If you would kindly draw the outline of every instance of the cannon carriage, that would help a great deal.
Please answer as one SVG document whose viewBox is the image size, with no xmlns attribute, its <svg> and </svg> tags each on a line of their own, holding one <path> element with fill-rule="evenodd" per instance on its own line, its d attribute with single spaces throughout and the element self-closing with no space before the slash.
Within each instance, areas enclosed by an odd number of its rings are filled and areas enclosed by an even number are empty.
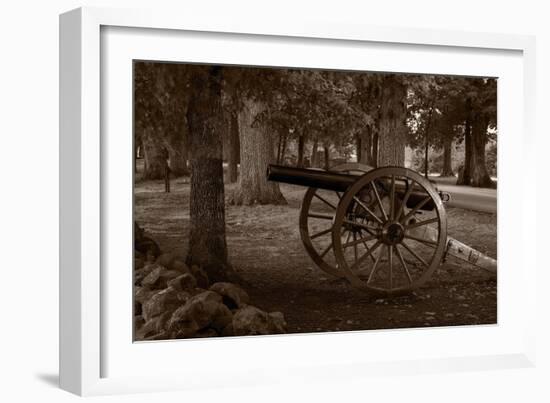
<svg viewBox="0 0 550 403">
<path fill-rule="evenodd" d="M 363 164 L 347 163 L 328 171 L 269 165 L 267 175 L 268 180 L 308 187 L 302 202 L 299 225 L 301 238 L 307 252 L 317 266 L 330 275 L 347 279 L 352 286 L 363 290 L 389 295 L 409 292 L 425 284 L 444 259 L 450 255 L 492 272 L 497 272 L 495 260 L 456 240 L 447 236 L 447 218 L 444 205 L 450 198 L 449 194 L 440 191 L 428 180 L 414 171 L 403 167 L 383 167 L 374 169 Z"/>
</svg>

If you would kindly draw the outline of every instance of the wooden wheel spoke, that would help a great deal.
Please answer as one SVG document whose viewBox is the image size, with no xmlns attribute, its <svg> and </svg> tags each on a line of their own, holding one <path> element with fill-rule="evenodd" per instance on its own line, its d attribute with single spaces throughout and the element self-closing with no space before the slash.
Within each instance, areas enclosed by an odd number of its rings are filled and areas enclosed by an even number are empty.
<svg viewBox="0 0 550 403">
<path fill-rule="evenodd" d="M 362 243 L 364 246 L 366 251 L 368 252 L 370 249 L 367 243 L 366 242 L 362 242 Z M 374 256 L 371 254 L 369 254 L 369 255 L 373 261 L 374 263 L 375 259 Z"/>
<path fill-rule="evenodd" d="M 395 177 L 393 174 L 391 177 L 390 197 L 390 219 L 392 220 L 394 219 L 395 211 L 394 204 L 395 206 Z"/>
<path fill-rule="evenodd" d="M 388 245 L 388 254 L 389 274 L 389 285 L 391 291 L 393 288 L 393 247 L 390 245 Z"/>
<path fill-rule="evenodd" d="M 354 257 L 355 261 L 357 261 L 357 236 L 356 232 L 353 232 L 353 239 Z"/>
<path fill-rule="evenodd" d="M 321 258 L 323 258 L 330 250 L 333 246 L 333 245 L 332 241 L 331 241 L 327 248 L 324 250 L 323 251 L 320 255 Z"/>
<path fill-rule="evenodd" d="M 427 268 L 429 267 L 429 264 L 421 257 L 415 252 L 404 242 L 402 242 L 401 245 L 413 256 L 419 261 Z"/>
<path fill-rule="evenodd" d="M 402 255 L 397 246 L 396 244 L 394 247 L 394 248 L 403 269 L 408 279 L 410 285 L 411 283 L 412 285 L 412 278 L 404 259 Z"/>
<path fill-rule="evenodd" d="M 411 210 L 409 212 L 400 222 L 403 223 L 405 223 L 409 217 L 410 218 L 412 216 L 427 203 L 431 200 L 431 196 L 428 196 L 425 198 L 420 202 Z"/>
<path fill-rule="evenodd" d="M 374 244 L 372 248 L 368 249 L 366 253 L 359 258 L 350 268 L 352 271 L 356 270 L 363 261 L 370 256 L 375 260 L 375 265 L 376 263 L 376 259 L 374 259 L 373 253 L 383 244 L 380 242 L 378 242 Z"/>
<path fill-rule="evenodd" d="M 407 202 L 412 192 L 414 185 L 414 184 L 409 185 L 409 183 L 408 179 L 405 179 L 407 190 L 403 198 L 398 211 L 395 218 L 397 221 L 400 218 L 403 212 Z"/>
<path fill-rule="evenodd" d="M 385 220 L 387 221 L 388 219 L 388 217 L 382 204 L 382 202 L 380 196 L 376 187 L 375 181 L 372 181 L 371 184 L 379 207 Z"/>
<path fill-rule="evenodd" d="M 356 221 L 352 221 L 345 219 L 344 218 L 343 223 L 361 228 L 373 235 L 374 235 L 373 231 L 377 231 L 378 228 L 372 227 L 369 226 L 363 223 L 360 223 Z"/>
<path fill-rule="evenodd" d="M 371 211 L 358 197 L 354 196 L 353 195 L 353 199 L 371 216 L 380 224 L 382 225 L 384 224 L 382 220 Z"/>
<path fill-rule="evenodd" d="M 367 280 L 367 284 L 369 284 L 372 280 L 377 269 L 383 253 L 379 253 L 375 261 L 372 269 L 369 275 Z"/>
<path fill-rule="evenodd" d="M 346 238 L 345 243 L 347 244 L 349 241 L 351 235 L 351 231 L 346 231 L 348 232 Z"/>
<path fill-rule="evenodd" d="M 420 238 L 406 234 L 405 233 L 405 238 L 409 239 L 425 244 L 429 246 L 435 247 L 439 244 L 437 242 L 430 240 Z"/>
<path fill-rule="evenodd" d="M 417 223 L 410 224 L 405 226 L 405 229 L 411 229 L 437 222 L 440 220 L 438 219 L 440 218 L 436 217 L 431 219 L 415 222 Z"/>
<path fill-rule="evenodd" d="M 327 200 L 321 196 L 316 193 L 318 192 L 315 192 L 313 196 L 317 198 L 323 202 L 334 210 L 335 210 L 338 208 L 335 206 Z"/>
<path fill-rule="evenodd" d="M 328 233 L 331 233 L 332 229 L 332 227 L 331 227 L 327 229 L 319 232 L 310 236 L 311 241 L 312 240 L 324 235 Z"/>
<path fill-rule="evenodd" d="M 373 235 L 374 236 L 369 236 L 362 238 L 357 239 L 355 235 L 354 234 L 354 239 L 352 242 L 348 242 L 346 239 L 346 243 L 342 245 L 342 248 L 345 249 L 349 247 L 359 245 L 357 244 L 363 243 L 376 239 L 377 237 Z"/>
<path fill-rule="evenodd" d="M 334 218 L 333 215 L 325 214 L 314 212 L 310 212 L 309 214 L 308 212 L 308 217 L 313 218 L 322 219 L 331 220 Z"/>
</svg>

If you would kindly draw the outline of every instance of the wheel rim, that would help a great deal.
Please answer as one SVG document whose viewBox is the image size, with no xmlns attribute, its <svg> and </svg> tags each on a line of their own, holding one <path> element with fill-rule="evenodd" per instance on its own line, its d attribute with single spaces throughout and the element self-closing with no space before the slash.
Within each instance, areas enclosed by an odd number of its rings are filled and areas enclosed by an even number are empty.
<svg viewBox="0 0 550 403">
<path fill-rule="evenodd" d="M 369 172 L 364 175 L 345 192 L 338 206 L 333 224 L 332 239 L 334 253 L 338 269 L 350 282 L 354 287 L 389 294 L 410 291 L 423 285 L 431 276 L 439 264 L 444 254 L 447 234 L 446 216 L 442 201 L 430 182 L 416 172 L 400 167 L 384 167 Z M 342 232 L 347 229 L 355 234 L 353 240 L 342 239 Z M 429 205 L 434 207 L 430 212 L 422 210 Z"/>
<path fill-rule="evenodd" d="M 308 188 L 303 199 L 300 212 L 300 221 L 299 225 L 301 238 L 306 251 L 311 258 L 318 267 L 325 272 L 333 276 L 339 277 L 343 277 L 343 274 L 337 267 L 332 245 L 332 225 L 342 193 L 314 188 Z M 357 173 L 358 177 L 373 169 L 366 165 L 358 163 L 347 163 L 332 168 L 331 171 L 350 173 Z"/>
</svg>

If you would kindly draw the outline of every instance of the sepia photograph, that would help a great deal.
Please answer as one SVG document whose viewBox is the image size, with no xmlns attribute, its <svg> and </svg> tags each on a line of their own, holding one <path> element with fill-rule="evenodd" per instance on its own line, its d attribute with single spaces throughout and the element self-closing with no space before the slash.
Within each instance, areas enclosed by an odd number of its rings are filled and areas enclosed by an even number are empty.
<svg viewBox="0 0 550 403">
<path fill-rule="evenodd" d="M 367 71 L 328 70 L 307 68 L 216 65 L 133 60 L 133 223 L 134 227 L 133 304 L 134 341 L 371 330 L 497 324 L 497 78 Z"/>
</svg>

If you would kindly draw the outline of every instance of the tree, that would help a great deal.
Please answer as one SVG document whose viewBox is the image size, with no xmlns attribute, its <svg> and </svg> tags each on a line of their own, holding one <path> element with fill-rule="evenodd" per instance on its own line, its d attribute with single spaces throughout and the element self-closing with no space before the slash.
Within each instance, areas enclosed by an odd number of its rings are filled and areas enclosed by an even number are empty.
<svg viewBox="0 0 550 403">
<path fill-rule="evenodd" d="M 379 132 L 378 159 L 378 166 L 404 166 L 405 156 L 406 133 L 407 131 L 406 120 L 407 114 L 406 103 L 407 87 L 403 77 L 395 74 L 385 74 L 381 80 L 381 95 Z"/>
<path fill-rule="evenodd" d="M 465 96 L 464 109 L 465 113 L 464 130 L 465 152 L 465 159 L 463 168 L 456 183 L 460 185 L 467 185 L 475 187 L 493 187 L 495 186 L 488 173 L 486 165 L 485 149 L 488 139 L 488 133 L 489 129 L 496 129 L 496 79 L 476 78 L 464 81 L 463 94 Z"/>
<path fill-rule="evenodd" d="M 188 265 L 197 264 L 205 270 L 212 281 L 223 281 L 228 279 L 232 270 L 229 264 L 228 259 L 225 226 L 225 214 L 222 151 L 223 116 L 221 102 L 222 74 L 223 68 L 218 66 L 189 66 L 191 76 L 189 89 L 191 98 L 187 112 L 187 117 L 189 125 L 189 136 L 191 175 L 190 208 L 190 226 L 188 254 L 186 260 Z"/>
<path fill-rule="evenodd" d="M 240 162 L 240 145 L 239 132 L 238 113 L 231 111 L 230 114 L 229 128 L 228 151 L 228 178 L 230 183 L 235 183 L 238 179 L 238 165 Z"/>
<path fill-rule="evenodd" d="M 236 112 L 239 131 L 240 163 L 240 173 L 237 186 L 230 198 L 230 202 L 237 205 L 270 204 L 286 204 L 286 201 L 280 190 L 278 183 L 267 181 L 266 174 L 268 164 L 275 163 L 274 130 L 267 124 L 269 120 L 271 111 L 268 107 L 277 101 L 279 93 L 275 90 L 282 80 L 285 72 L 281 70 L 254 68 L 243 69 L 226 67 L 224 71 L 226 92 L 231 95 L 232 103 Z"/>
<path fill-rule="evenodd" d="M 240 137 L 241 165 L 238 187 L 232 197 L 232 203 L 237 204 L 251 205 L 256 204 L 287 204 L 279 188 L 278 183 L 267 181 L 266 176 L 267 166 L 275 161 L 274 148 L 272 135 L 266 128 L 265 124 L 256 118 L 267 110 L 264 102 L 247 96 L 242 101 L 242 106 L 238 116 L 238 121 Z"/>
<path fill-rule="evenodd" d="M 185 118 L 188 100 L 188 92 L 186 88 L 188 77 L 187 70 L 184 65 L 172 63 L 142 62 L 134 62 L 135 83 L 134 96 L 135 101 L 134 106 L 136 139 L 140 141 L 143 149 L 145 163 L 143 177 L 147 179 L 160 179 L 164 177 L 164 168 L 169 158 L 172 173 L 177 176 L 188 174 L 187 163 L 187 123 Z"/>
</svg>

